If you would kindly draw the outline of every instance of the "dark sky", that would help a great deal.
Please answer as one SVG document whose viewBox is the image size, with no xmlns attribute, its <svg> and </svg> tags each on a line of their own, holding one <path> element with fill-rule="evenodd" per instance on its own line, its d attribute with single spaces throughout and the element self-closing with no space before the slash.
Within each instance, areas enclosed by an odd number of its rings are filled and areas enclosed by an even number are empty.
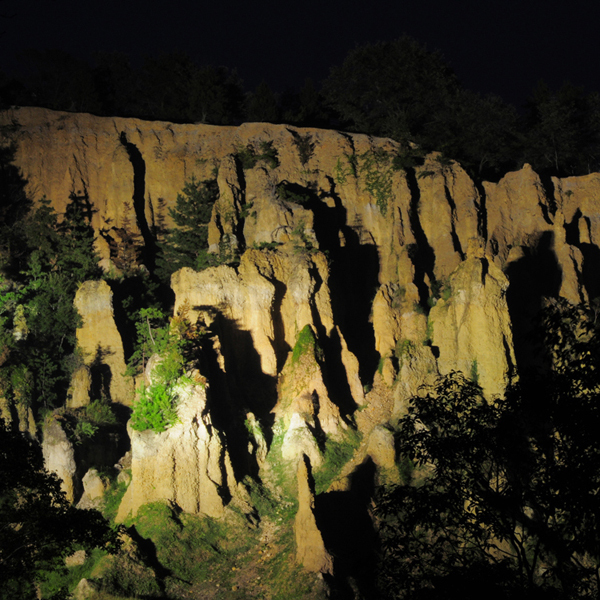
<svg viewBox="0 0 600 600">
<path fill-rule="evenodd" d="M 318 82 L 327 76 L 330 66 L 340 64 L 349 50 L 363 43 L 394 39 L 406 33 L 433 49 L 439 49 L 467 87 L 486 93 L 493 92 L 516 104 L 522 103 L 538 80 L 543 79 L 553 88 L 568 80 L 589 90 L 600 90 L 600 2 L 588 0 L 564 2 L 521 0 L 352 0 L 261 1 L 145 0 L 0 0 L 0 12 L 13 17 L 0 19 L 0 69 L 11 72 L 18 68 L 17 58 L 22 50 L 29 48 L 60 48 L 89 60 L 99 51 L 122 51 L 137 59 L 146 55 L 178 50 L 186 51 L 201 64 L 221 64 L 236 69 L 248 88 L 252 88 L 263 79 L 280 91 L 289 86 L 300 87 L 307 76 Z"/>
</svg>

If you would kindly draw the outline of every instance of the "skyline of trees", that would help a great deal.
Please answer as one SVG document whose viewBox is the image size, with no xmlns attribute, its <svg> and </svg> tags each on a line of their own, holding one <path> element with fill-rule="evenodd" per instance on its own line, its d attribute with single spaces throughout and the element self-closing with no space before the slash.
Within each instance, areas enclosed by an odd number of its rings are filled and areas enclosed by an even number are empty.
<svg viewBox="0 0 600 600">
<path fill-rule="evenodd" d="M 9 78 L 0 71 L 0 106 L 42 106 L 56 110 L 191 123 L 234 125 L 249 121 L 339 129 L 418 143 L 426 151 L 437 150 L 458 161 L 477 179 L 495 179 L 527 162 L 542 174 L 564 176 L 586 174 L 600 169 L 600 93 L 566 84 L 554 91 L 542 82 L 531 82 L 531 93 L 525 107 L 512 106 L 500 97 L 465 88 L 443 56 L 406 35 L 395 41 L 363 45 L 349 52 L 341 65 L 333 65 L 327 78 L 319 84 L 307 78 L 293 89 L 275 90 L 265 80 L 249 91 L 235 70 L 220 66 L 197 64 L 189 55 L 179 52 L 149 57 L 140 65 L 134 65 L 127 55 L 116 53 L 99 54 L 93 66 L 61 50 L 30 51 L 25 57 L 28 67 L 21 78 Z"/>
</svg>

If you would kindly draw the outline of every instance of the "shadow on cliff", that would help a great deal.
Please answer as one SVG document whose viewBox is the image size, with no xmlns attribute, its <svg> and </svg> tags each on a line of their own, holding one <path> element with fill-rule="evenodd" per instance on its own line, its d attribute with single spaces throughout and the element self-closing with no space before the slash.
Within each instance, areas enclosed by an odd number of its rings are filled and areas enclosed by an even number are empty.
<svg viewBox="0 0 600 600">
<path fill-rule="evenodd" d="M 589 232 L 591 229 L 591 223 L 589 217 L 584 217 L 578 208 L 570 224 L 565 224 L 566 238 L 567 243 L 576 247 L 580 250 L 583 256 L 583 262 L 581 275 L 582 283 L 586 290 L 590 301 L 600 297 L 600 279 L 597 274 L 600 273 L 600 249 L 596 246 L 590 243 L 581 241 L 579 226 L 582 220 Z"/>
<path fill-rule="evenodd" d="M 143 260 L 150 272 L 154 272 L 157 251 L 156 242 L 152 234 L 146 218 L 145 209 L 146 202 L 145 197 L 146 192 L 145 187 L 146 165 L 141 153 L 135 144 L 128 141 L 125 132 L 121 131 L 119 139 L 120 143 L 125 147 L 132 165 L 134 175 L 133 180 L 134 188 L 132 200 L 137 223 L 144 241 L 144 247 L 142 255 Z"/>
<path fill-rule="evenodd" d="M 258 466 L 254 457 L 248 453 L 248 445 L 251 441 L 245 424 L 247 412 L 252 412 L 260 423 L 266 437 L 271 431 L 274 420 L 272 411 L 277 401 L 277 379 L 263 372 L 260 355 L 256 349 L 250 332 L 241 328 L 236 321 L 227 317 L 211 306 L 195 306 L 194 310 L 210 313 L 214 320 L 202 346 L 200 371 L 209 379 L 210 386 L 207 390 L 208 407 L 214 427 L 226 434 L 227 446 L 237 481 L 242 480 L 245 475 L 258 476 Z M 219 339 L 220 349 L 215 349 L 215 338 Z M 222 357 L 222 369 L 219 359 L 219 353 Z M 267 437 L 267 444 L 272 441 Z"/>
<path fill-rule="evenodd" d="M 358 358 L 361 380 L 365 383 L 370 383 L 375 373 L 379 358 L 375 350 L 374 332 L 369 318 L 373 299 L 379 283 L 379 258 L 377 248 L 374 243 L 361 243 L 363 233 L 360 223 L 350 227 L 347 223 L 347 211 L 335 189 L 335 181 L 328 176 L 329 190 L 319 189 L 315 183 L 304 185 L 283 181 L 278 185 L 278 194 L 285 201 L 299 204 L 313 213 L 313 228 L 319 250 L 325 253 L 329 260 L 329 278 L 328 283 L 335 324 L 339 327 L 349 349 Z M 325 354 L 327 368 L 324 374 L 330 395 L 343 414 L 348 414 L 356 408 L 352 401 L 345 371 L 341 359 L 341 347 L 339 336 L 335 335 L 330 339 L 326 335 L 318 313 L 313 310 L 313 318 L 320 344 Z M 311 274 L 315 282 L 315 293 L 323 282 L 316 268 Z"/>
<path fill-rule="evenodd" d="M 359 375 L 363 383 L 370 383 L 377 368 L 379 357 L 375 349 L 375 337 L 370 318 L 373 299 L 379 284 L 379 255 L 375 243 L 362 243 L 363 232 L 360 222 L 349 227 L 347 220 L 347 211 L 335 189 L 335 182 L 328 177 L 330 188 L 313 195 L 306 205 L 314 214 L 314 230 L 320 249 L 327 254 L 330 264 L 329 288 L 335 324 L 339 327 L 349 349 L 359 360 Z M 347 380 L 340 357 L 339 341 L 332 340 L 330 344 L 331 348 L 324 348 L 329 365 L 328 372 L 334 387 L 339 386 L 343 380 L 347 388 Z M 324 202 L 324 197 L 333 201 L 333 207 Z M 342 401 L 341 410 L 348 410 Z M 347 394 L 339 394 L 340 399 Z"/>
<path fill-rule="evenodd" d="M 410 227 L 416 243 L 409 246 L 409 256 L 414 266 L 415 271 L 414 282 L 418 290 L 419 296 L 419 302 L 422 307 L 426 307 L 430 294 L 429 286 L 425 280 L 426 275 L 431 285 L 435 283 L 436 279 L 434 274 L 435 258 L 435 254 L 433 249 L 429 243 L 420 221 L 419 209 L 421 197 L 420 190 L 417 180 L 414 168 L 408 168 L 406 171 L 406 179 L 410 194 L 409 217 Z"/>
<path fill-rule="evenodd" d="M 522 369 L 541 366 L 542 351 L 532 336 L 545 297 L 558 298 L 562 280 L 562 271 L 558 263 L 554 250 L 554 233 L 544 231 L 532 247 L 523 247 L 523 257 L 510 264 L 506 270 L 506 274 L 509 280 L 509 287 L 506 295 L 509 312 L 512 324 L 514 346 L 517 365 Z"/>
<path fill-rule="evenodd" d="M 342 492 L 329 492 L 315 496 L 315 514 L 317 525 L 322 534 L 325 545 L 334 558 L 334 598 L 347 599 L 359 597 L 366 598 L 375 598 L 375 586 L 376 560 L 378 544 L 378 538 L 368 511 L 374 490 L 375 466 L 370 457 L 357 468 L 350 477 L 350 490 Z"/>
</svg>

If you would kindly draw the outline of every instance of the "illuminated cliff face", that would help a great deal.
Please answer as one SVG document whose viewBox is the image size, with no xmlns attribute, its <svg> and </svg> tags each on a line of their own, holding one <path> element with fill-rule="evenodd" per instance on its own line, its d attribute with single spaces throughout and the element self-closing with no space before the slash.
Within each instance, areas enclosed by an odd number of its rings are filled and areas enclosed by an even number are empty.
<svg viewBox="0 0 600 600">
<path fill-rule="evenodd" d="M 92 222 L 105 269 L 114 271 L 141 256 L 152 267 L 156 236 L 172 225 L 169 212 L 186 181 L 216 179 L 219 191 L 209 226 L 209 246 L 214 253 L 225 247 L 240 254 L 239 265 L 213 267 L 200 272 L 182 268 L 171 277 L 176 311 L 187 306 L 190 318 L 208 330 L 201 371 L 209 386 L 187 388 L 178 424 L 163 434 L 131 432 L 133 481 L 118 513 L 121 520 L 149 501 L 169 500 L 187 512 L 220 517 L 229 505 L 250 516 L 255 509 L 248 479 L 261 482 L 289 500 L 297 495 L 296 474 L 300 464 L 302 504 L 297 536 L 308 530 L 311 538 L 298 541 L 303 563 L 328 572 L 332 562 L 313 526 L 313 497 L 306 485 L 304 469 L 315 479 L 317 493 L 351 493 L 357 466 L 372 464 L 377 482 L 397 480 L 393 439 L 387 427 L 405 412 L 407 400 L 439 375 L 458 369 L 477 380 L 488 395 L 501 395 L 527 357 L 526 334 L 544 296 L 561 296 L 575 303 L 600 296 L 596 277 L 600 216 L 600 175 L 554 180 L 546 186 L 528 165 L 495 183 L 475 184 L 461 167 L 432 153 L 418 167 L 401 168 L 402 148 L 394 141 L 353 134 L 261 124 L 221 127 L 104 118 L 36 109 L 17 109 L 0 117 L 18 121 L 16 160 L 32 197 L 47 196 L 60 213 L 73 193 L 84 196 L 92 209 Z M 110 369 L 112 402 L 131 404 L 132 385 L 120 376 L 125 356 L 106 284 L 84 284 L 76 302 L 84 321 L 77 337 L 89 355 L 85 368 L 91 368 L 94 348 L 111 346 L 104 364 Z M 142 250 L 124 259 L 121 242 L 127 236 Z M 79 404 L 81 385 L 73 378 Z"/>
</svg>

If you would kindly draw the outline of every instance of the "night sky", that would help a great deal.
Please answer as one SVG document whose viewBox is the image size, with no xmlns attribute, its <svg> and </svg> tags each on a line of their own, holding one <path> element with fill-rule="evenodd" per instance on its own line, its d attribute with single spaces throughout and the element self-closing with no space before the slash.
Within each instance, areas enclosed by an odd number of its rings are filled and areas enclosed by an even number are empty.
<svg viewBox="0 0 600 600">
<path fill-rule="evenodd" d="M 287 87 L 300 87 L 308 76 L 318 83 L 326 77 L 332 65 L 340 64 L 350 49 L 368 42 L 389 41 L 407 34 L 443 54 L 466 87 L 485 93 L 495 93 L 518 105 L 523 103 L 537 82 L 543 79 L 554 89 L 567 80 L 590 91 L 600 90 L 600 2 L 589 0 L 559 2 L 523 0 L 368 1 L 308 0 L 292 4 L 284 0 L 255 2 L 227 0 L 208 2 L 201 0 L 142 1 L 138 0 L 0 0 L 0 12 L 9 17 L 0 19 L 0 68 L 12 75 L 19 72 L 19 53 L 28 48 L 59 48 L 92 62 L 96 52 L 117 51 L 127 53 L 136 64 L 146 55 L 156 55 L 177 50 L 187 51 L 199 64 L 223 65 L 236 69 L 248 89 L 253 89 L 262 79 L 281 92 Z"/>
</svg>

